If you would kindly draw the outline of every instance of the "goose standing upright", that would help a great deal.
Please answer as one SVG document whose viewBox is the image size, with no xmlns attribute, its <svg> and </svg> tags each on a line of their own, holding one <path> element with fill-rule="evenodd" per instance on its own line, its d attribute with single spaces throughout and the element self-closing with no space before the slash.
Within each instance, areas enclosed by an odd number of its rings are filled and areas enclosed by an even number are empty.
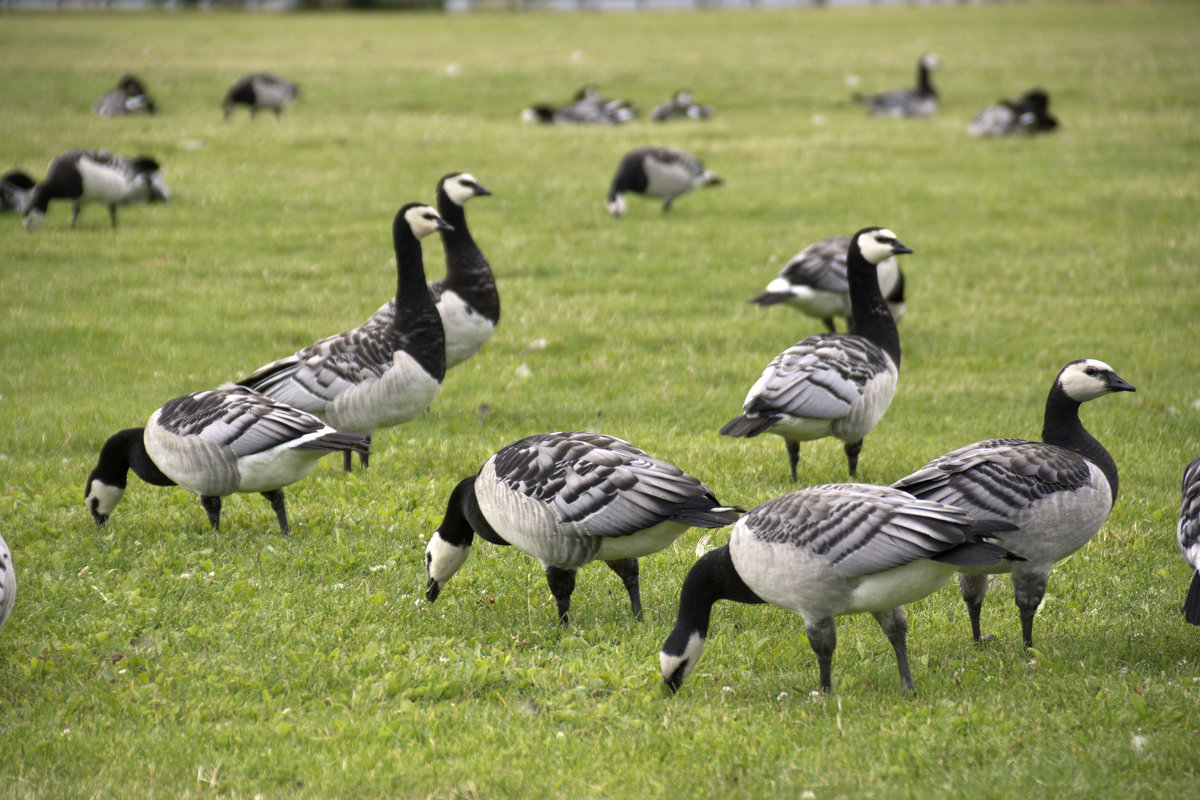
<svg viewBox="0 0 1200 800">
<path fill-rule="evenodd" d="M 776 356 L 750 390 L 743 405 L 743 413 L 720 428 L 721 436 L 752 437 L 768 432 L 784 437 L 792 480 L 796 482 L 800 442 L 833 436 L 844 442 L 850 476 L 855 476 L 863 439 L 883 415 L 893 398 L 902 354 L 897 327 L 880 290 L 877 265 L 892 256 L 913 252 L 888 229 L 868 226 L 851 237 L 846 256 L 852 323 L 847 333 L 812 334 Z"/>
<path fill-rule="evenodd" d="M 635 619 L 642 620 L 638 558 L 664 549 L 690 527 L 720 528 L 735 521 L 741 509 L 720 505 L 711 491 L 694 477 L 624 441 L 608 435 L 583 432 L 564 432 L 528 436 L 503 448 L 488 459 L 477 474 L 461 480 L 451 494 L 444 519 L 426 547 L 427 599 L 432 603 L 468 557 L 474 534 L 495 545 L 511 545 L 541 561 L 562 624 L 567 624 L 577 568 L 601 559 L 620 577 L 628 593 Z"/>
<path fill-rule="evenodd" d="M 705 553 L 692 567 L 683 583 L 676 623 L 659 653 L 663 681 L 675 692 L 699 660 L 707 637 L 712 607 L 719 599 L 751 604 L 769 603 L 803 616 L 808 640 L 818 660 L 821 690 L 831 691 L 831 660 L 836 644 L 835 616 L 872 612 L 893 647 L 903 687 L 914 690 L 906 645 L 907 621 L 903 605 L 925 597 L 945 584 L 958 566 L 996 565 L 1007 555 L 1003 549 L 985 541 L 987 535 L 1013 526 L 1000 523 L 978 523 L 958 507 L 915 499 L 911 494 L 885 487 L 857 484 L 828 484 L 804 489 L 770 500 L 746 513 L 735 525 L 728 544 Z"/>
<path fill-rule="evenodd" d="M 1177 539 L 1185 560 L 1193 572 L 1192 578 L 1184 606 L 1185 621 L 1193 625 L 1200 625 L 1200 457 L 1196 457 L 1185 470 L 1182 483 L 1182 498 L 1180 514 L 1177 529 Z"/>
<path fill-rule="evenodd" d="M 807 315 L 822 320 L 830 334 L 836 332 L 835 317 L 840 316 L 847 319 L 851 317 L 846 261 L 850 240 L 850 236 L 830 236 L 819 240 L 793 257 L 767 286 L 766 290 L 749 301 L 764 306 L 785 303 Z M 904 277 L 894 257 L 888 257 L 877 266 L 880 287 L 893 318 L 898 322 L 902 319 L 906 309 Z"/>
<path fill-rule="evenodd" d="M 663 199 L 662 212 L 669 211 L 674 199 L 701 187 L 718 186 L 723 183 L 722 179 L 706 168 L 698 159 L 686 152 L 666 147 L 641 147 L 627 152 L 622 158 L 614 175 L 606 201 L 607 208 L 614 217 L 619 218 L 624 214 L 626 205 L 624 194 L 630 192 Z"/>
<path fill-rule="evenodd" d="M 282 488 L 307 476 L 322 456 L 334 451 L 365 452 L 369 446 L 365 436 L 335 430 L 312 415 L 286 405 L 244 387 L 228 385 L 218 389 L 193 393 L 170 400 L 152 414 L 145 428 L 124 429 L 107 440 L 85 487 L 85 503 L 99 526 L 104 524 L 124 495 L 129 468 L 149 484 L 161 486 L 179 485 L 198 494 L 213 529 L 219 531 L 221 498 L 236 492 L 260 492 L 271 504 L 283 534 L 290 532 Z"/>
<path fill-rule="evenodd" d="M 160 164 L 146 155 L 130 159 L 102 150 L 72 150 L 59 155 L 50 162 L 45 179 L 35 186 L 24 209 L 24 226 L 31 232 L 39 228 L 45 219 L 50 201 L 54 199 L 70 199 L 72 203 L 71 228 L 75 227 L 82 203 L 104 203 L 108 207 L 112 229 L 117 227 L 117 206 L 142 202 L 166 202 L 171 196 L 162 177 Z"/>
<path fill-rule="evenodd" d="M 17 583 L 15 570 L 12 560 L 11 551 L 4 539 L 0 534 L 0 630 L 4 626 L 11 614 L 16 601 Z"/>
<path fill-rule="evenodd" d="M 224 116 L 227 120 L 232 115 L 238 105 L 245 105 L 253 118 L 262 109 L 271 110 L 279 120 L 284 108 L 299 96 L 299 90 L 297 85 L 279 76 L 269 73 L 261 72 L 248 74 L 238 79 L 228 90 L 222 105 Z"/>
<path fill-rule="evenodd" d="M 868 95 L 857 95 L 853 98 L 866 106 L 871 116 L 890 117 L 930 117 L 937 111 L 939 98 L 931 79 L 931 73 L 940 68 L 941 62 L 935 54 L 928 53 L 921 56 L 917 65 L 917 81 L 913 88 L 901 88 Z"/>
<path fill-rule="evenodd" d="M 427 410 L 437 393 L 445 374 L 445 339 L 442 324 L 426 282 L 420 240 L 429 234 L 450 227 L 432 207 L 418 203 L 407 203 L 396 213 L 392 228 L 397 271 L 396 312 L 388 325 L 367 324 L 320 340 L 289 357 L 265 365 L 238 383 L 319 417 L 337 429 L 364 434 L 369 442 L 373 430 L 409 421 Z M 345 470 L 351 470 L 351 455 L 345 454 Z M 368 466 L 367 454 L 362 453 L 361 463 Z"/>
<path fill-rule="evenodd" d="M 475 242 L 467 225 L 464 206 L 470 198 L 493 194 L 468 173 L 450 173 L 439 181 L 437 189 L 437 205 L 439 213 L 450 227 L 440 231 L 446 262 L 446 277 L 428 284 L 442 321 L 445 335 L 446 369 L 450 368 L 466 360 L 480 350 L 495 331 L 500 317 L 500 301 L 493 272 L 487 260 Z M 395 314 L 394 297 L 378 309 L 367 324 L 384 326 L 390 325 Z"/>
<path fill-rule="evenodd" d="M 973 639 L 981 641 L 980 616 L 990 574 L 1010 572 L 1025 647 L 1033 647 L 1032 630 L 1034 616 L 1044 596 L 1050 567 L 1085 545 L 1100 528 L 1118 497 L 1118 471 L 1112 456 L 1080 423 L 1080 404 L 1116 392 L 1136 390 L 1105 363 L 1091 358 L 1069 362 L 1056 376 L 1046 402 L 1041 443 L 1009 438 L 980 441 L 943 455 L 892 485 L 916 496 L 961 507 L 977 518 L 1011 521 L 1017 530 L 997 536 L 998 543 L 1024 560 L 1004 563 L 997 567 L 959 571 L 960 593 L 968 608 Z"/>
</svg>

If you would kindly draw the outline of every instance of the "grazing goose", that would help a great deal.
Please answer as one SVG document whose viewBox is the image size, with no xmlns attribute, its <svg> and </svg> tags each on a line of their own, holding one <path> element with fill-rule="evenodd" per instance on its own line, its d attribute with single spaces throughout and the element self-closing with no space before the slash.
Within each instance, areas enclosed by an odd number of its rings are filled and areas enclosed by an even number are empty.
<svg viewBox="0 0 1200 800">
<path fill-rule="evenodd" d="M 10 549 L 2 536 L 0 536 L 0 630 L 3 628 L 12 611 L 16 600 L 17 584 L 15 569 L 12 560 Z"/>
<path fill-rule="evenodd" d="M 522 111 L 522 121 L 529 123 L 558 124 L 622 124 L 636 117 L 637 111 L 629 102 L 622 100 L 610 100 L 602 96 L 594 87 L 584 86 L 578 91 L 569 105 L 557 108 L 547 104 L 533 104 Z"/>
<path fill-rule="evenodd" d="M 836 332 L 834 316 L 850 318 L 850 303 L 846 261 L 850 240 L 850 236 L 830 236 L 819 240 L 794 256 L 768 285 L 765 291 L 749 301 L 764 306 L 785 303 L 807 315 L 822 320 L 830 334 Z M 888 257 L 877 266 L 880 287 L 893 317 L 898 323 L 905 313 L 904 277 L 894 257 Z"/>
<path fill-rule="evenodd" d="M 439 213 L 450 227 L 440 232 L 446 260 L 446 277 L 428 284 L 443 324 L 445 335 L 446 369 L 455 366 L 478 352 L 495 331 L 500 315 L 500 300 L 490 265 L 474 241 L 466 222 L 464 206 L 472 197 L 492 195 L 472 175 L 465 173 L 451 173 L 440 179 L 437 189 L 437 205 Z M 391 324 L 395 311 L 395 300 L 391 299 L 378 310 L 367 324 L 385 326 Z"/>
<path fill-rule="evenodd" d="M 307 476 L 322 456 L 333 451 L 366 452 L 369 444 L 363 435 L 337 431 L 311 415 L 243 387 L 227 385 L 215 390 L 199 392 L 172 399 L 152 414 L 145 428 L 126 429 L 113 435 L 103 446 L 97 466 L 86 481 L 85 503 L 99 526 L 104 524 L 124 494 L 128 469 L 152 485 L 165 486 L 177 484 L 198 494 L 213 529 L 219 530 L 221 498 L 235 492 L 259 492 L 269 501 L 276 514 L 283 535 L 289 532 L 283 488 Z"/>
<path fill-rule="evenodd" d="M 651 113 L 651 120 L 661 122 L 676 119 L 710 119 L 713 115 L 713 109 L 711 105 L 699 103 L 689 91 L 679 89 L 668 102 L 656 106 Z"/>
<path fill-rule="evenodd" d="M 445 374 L 445 339 L 442 324 L 426 282 L 420 238 L 449 227 L 433 208 L 419 203 L 408 203 L 397 212 L 392 227 L 397 269 L 396 312 L 388 325 L 368 324 L 318 341 L 291 356 L 266 365 L 238 383 L 319 417 L 335 428 L 364 434 L 369 442 L 374 429 L 405 423 L 427 410 L 438 391 Z M 345 470 L 350 470 L 351 455 L 345 454 Z M 368 466 L 367 454 L 362 453 L 361 463 Z"/>
<path fill-rule="evenodd" d="M 260 109 L 270 109 L 279 119 L 284 108 L 299 95 L 297 85 L 271 73 L 252 73 L 239 78 L 228 91 L 222 105 L 224 116 L 227 120 L 239 105 L 245 105 L 253 118 Z"/>
<path fill-rule="evenodd" d="M 896 117 L 930 117 L 938 110 L 938 94 L 931 82 L 931 72 L 940 68 L 940 61 L 935 54 L 927 53 L 918 60 L 916 86 L 910 89 L 895 89 L 871 95 L 857 95 L 853 98 L 867 107 L 871 116 Z"/>
<path fill-rule="evenodd" d="M 693 565 L 683 584 L 676 624 L 659 652 L 664 683 L 675 692 L 698 662 L 707 637 L 712 607 L 719 599 L 751 604 L 767 602 L 803 616 L 808 640 L 818 660 L 821 690 L 831 691 L 831 661 L 836 644 L 835 617 L 870 611 L 894 648 L 902 684 L 909 691 L 914 690 L 906 647 L 907 622 L 903 605 L 927 596 L 945 584 L 959 566 L 989 566 L 1000 562 L 1006 551 L 982 539 L 1011 525 L 974 522 L 966 512 L 948 505 L 921 500 L 892 488 L 857 484 L 833 484 L 807 488 L 771 500 L 749 511 L 735 524 L 728 544 L 706 553 Z"/>
<path fill-rule="evenodd" d="M 26 173 L 21 170 L 13 169 L 0 176 L 0 212 L 9 212 L 22 213 L 36 184 L 34 180 Z"/>
<path fill-rule="evenodd" d="M 72 150 L 59 155 L 50 162 L 45 179 L 34 188 L 29 197 L 24 213 L 24 225 L 29 232 L 37 230 L 45 220 L 49 202 L 55 199 L 68 199 L 72 201 L 71 228 L 75 227 L 82 203 L 102 203 L 108 207 L 112 229 L 117 225 L 117 206 L 143 202 L 166 202 L 171 196 L 162 177 L 160 165 L 147 155 L 131 159 L 102 150 Z"/>
<path fill-rule="evenodd" d="M 974 641 L 981 641 L 980 612 L 988 586 L 988 574 L 1011 572 L 1015 599 L 1020 614 L 1024 645 L 1032 648 L 1032 624 L 1044 595 L 1050 567 L 1085 545 L 1101 527 L 1117 498 L 1118 476 L 1116 464 L 1101 444 L 1085 430 L 1079 418 L 1079 404 L 1119 391 L 1136 391 L 1103 361 L 1087 359 L 1070 362 L 1060 372 L 1051 387 L 1045 409 L 1041 443 L 1009 438 L 981 441 L 943 455 L 892 485 L 920 497 L 961 507 L 976 518 L 1005 520 L 1015 525 L 1017 530 L 996 537 L 1003 547 L 1025 560 L 1005 563 L 996 568 L 962 570 L 959 579 L 961 595 L 968 608 Z"/>
<path fill-rule="evenodd" d="M 432 603 L 468 557 L 474 534 L 496 545 L 512 545 L 541 561 L 562 624 L 566 625 L 577 568 L 594 560 L 602 560 L 620 577 L 628 593 L 635 618 L 642 620 L 637 559 L 665 548 L 690 527 L 720 528 L 735 521 L 741 509 L 720 505 L 710 490 L 695 478 L 615 437 L 587 432 L 564 432 L 529 436 L 508 445 L 489 458 L 476 475 L 463 479 L 451 493 L 445 518 L 426 547 L 427 597 Z"/>
<path fill-rule="evenodd" d="M 1049 98 L 1047 93 L 1040 89 L 1032 89 L 1016 101 L 1005 99 L 978 112 L 968 125 L 968 133 L 973 136 L 995 137 L 1018 134 L 1033 134 L 1051 131 L 1058 127 L 1058 120 L 1048 113 Z"/>
<path fill-rule="evenodd" d="M 768 432 L 784 437 L 793 481 L 797 480 L 799 442 L 833 436 L 844 442 L 850 476 L 855 476 L 863 439 L 887 410 L 894 394 L 901 357 L 897 327 L 880 290 L 877 265 L 894 255 L 914 252 L 887 229 L 868 226 L 851 237 L 847 254 L 847 270 L 852 316 L 848 333 L 812 334 L 776 356 L 750 390 L 743 405 L 743 412 L 720 429 L 721 436 L 752 437 Z"/>
<path fill-rule="evenodd" d="M 722 179 L 712 173 L 698 160 L 686 152 L 664 147 L 642 147 L 630 151 L 623 156 L 615 173 L 607 199 L 607 208 L 614 217 L 620 218 L 625 212 L 624 192 L 632 192 L 648 196 L 663 198 L 662 209 L 664 213 L 669 210 L 675 198 L 701 187 L 722 185 Z"/>
<path fill-rule="evenodd" d="M 149 96 L 140 80 L 135 76 L 127 74 L 121 78 L 115 89 L 106 92 L 97 100 L 93 107 L 93 113 L 102 116 L 117 116 L 138 113 L 156 114 L 157 109 L 154 102 Z"/>
<path fill-rule="evenodd" d="M 1182 485 L 1182 499 L 1180 515 L 1177 530 L 1177 538 L 1185 560 L 1194 572 L 1184 607 L 1185 620 L 1192 625 L 1200 625 L 1200 457 L 1196 457 L 1185 470 Z"/>
</svg>

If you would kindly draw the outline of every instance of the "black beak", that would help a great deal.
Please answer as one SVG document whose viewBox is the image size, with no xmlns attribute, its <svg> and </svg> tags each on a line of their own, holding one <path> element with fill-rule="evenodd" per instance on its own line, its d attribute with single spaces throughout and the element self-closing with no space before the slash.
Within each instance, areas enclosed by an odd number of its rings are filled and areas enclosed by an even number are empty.
<svg viewBox="0 0 1200 800">
<path fill-rule="evenodd" d="M 492 192 L 476 182 L 474 194 L 477 196 L 491 196 Z"/>
<path fill-rule="evenodd" d="M 897 240 L 892 244 L 892 252 L 894 255 L 907 254 L 913 254 L 913 250 Z"/>
<path fill-rule="evenodd" d="M 450 225 L 443 220 L 439 219 L 437 225 L 437 229 L 440 231 L 454 231 L 455 229 Z"/>
<path fill-rule="evenodd" d="M 427 601 L 432 603 L 436 600 L 440 592 L 440 587 L 437 582 L 437 581 L 430 577 L 427 584 L 426 597 Z"/>
<path fill-rule="evenodd" d="M 1136 388 L 1131 384 L 1126 381 L 1114 372 L 1108 374 L 1107 383 L 1108 388 L 1113 392 L 1120 391 L 1136 392 Z"/>
</svg>

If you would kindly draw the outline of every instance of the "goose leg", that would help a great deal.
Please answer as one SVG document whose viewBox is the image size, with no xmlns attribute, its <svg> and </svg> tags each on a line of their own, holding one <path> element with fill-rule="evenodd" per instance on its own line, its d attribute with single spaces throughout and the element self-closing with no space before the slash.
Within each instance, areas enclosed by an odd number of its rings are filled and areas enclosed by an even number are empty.
<svg viewBox="0 0 1200 800">
<path fill-rule="evenodd" d="M 832 658 L 836 645 L 836 628 L 832 616 L 810 622 L 806 621 L 806 632 L 810 645 L 818 659 L 821 692 L 831 692 L 831 670 Z"/>
<path fill-rule="evenodd" d="M 979 644 L 982 640 L 980 620 L 982 605 L 988 589 L 989 576 L 985 574 L 971 574 L 959 573 L 958 578 L 961 597 L 966 605 L 969 614 L 973 641 Z"/>
<path fill-rule="evenodd" d="M 576 584 L 576 570 L 563 569 L 548 564 L 545 568 L 545 573 L 550 590 L 556 601 L 560 625 L 569 625 L 569 613 L 570 599 Z"/>
<path fill-rule="evenodd" d="M 662 212 L 665 213 L 669 211 L 673 202 L 675 198 L 674 196 L 670 196 L 665 198 L 662 205 Z"/>
<path fill-rule="evenodd" d="M 795 441 L 785 440 L 785 445 L 789 463 L 790 472 L 793 482 L 797 482 L 797 471 L 799 460 L 799 443 Z"/>
<path fill-rule="evenodd" d="M 201 496 L 201 502 L 209 521 L 213 531 L 219 531 L 221 504 L 221 498 L 214 496 Z"/>
<path fill-rule="evenodd" d="M 1012 575 L 1015 601 L 1020 614 L 1024 647 L 1029 648 L 1033 646 L 1032 635 L 1033 619 L 1044 596 L 1047 582 L 1047 574 L 1041 572 L 1033 573 L 1025 571 L 1018 572 L 1014 567 Z"/>
<path fill-rule="evenodd" d="M 621 579 L 629 596 L 634 617 L 640 623 L 643 618 L 642 606 L 640 598 L 639 567 L 637 558 L 628 558 L 605 562 Z"/>
<path fill-rule="evenodd" d="M 275 512 L 283 535 L 289 535 L 290 529 L 287 518 L 283 488 L 260 493 L 266 498 Z"/>
<path fill-rule="evenodd" d="M 81 207 L 80 203 L 77 201 L 72 203 L 72 212 L 70 226 L 71 229 L 75 229 L 78 215 L 79 215 Z"/>
<path fill-rule="evenodd" d="M 836 333 L 836 327 L 834 319 L 831 317 L 826 317 L 821 319 L 826 328 L 828 333 Z"/>
<path fill-rule="evenodd" d="M 360 453 L 360 461 L 361 465 L 365 470 L 369 465 L 369 449 L 371 444 L 371 435 L 366 435 L 366 442 L 368 447 L 368 451 Z"/>
<path fill-rule="evenodd" d="M 109 204 L 108 208 L 110 217 L 111 228 L 115 230 L 117 226 L 117 208 L 115 204 Z"/>
<path fill-rule="evenodd" d="M 905 688 L 910 692 L 915 691 L 910 669 L 906 642 L 907 626 L 906 615 L 903 606 L 897 606 L 888 610 L 877 612 L 873 614 L 895 651 L 899 673 Z"/>
<path fill-rule="evenodd" d="M 861 439 L 855 442 L 845 444 L 844 448 L 847 458 L 850 477 L 855 477 L 857 468 L 859 454 L 863 445 L 863 440 Z"/>
</svg>

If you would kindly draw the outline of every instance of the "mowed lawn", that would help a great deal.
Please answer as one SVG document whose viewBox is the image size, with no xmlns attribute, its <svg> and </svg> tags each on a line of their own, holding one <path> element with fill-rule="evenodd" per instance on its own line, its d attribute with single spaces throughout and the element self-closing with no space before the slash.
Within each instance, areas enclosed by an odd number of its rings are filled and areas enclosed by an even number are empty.
<svg viewBox="0 0 1200 800">
<path fill-rule="evenodd" d="M 52 156 L 76 146 L 155 155 L 175 196 L 168 205 L 123 207 L 116 232 L 101 207 L 85 207 L 74 232 L 62 201 L 32 236 L 14 216 L 0 220 L 0 532 L 12 547 L 20 585 L 15 613 L 0 635 L 0 798 L 386 797 L 481 798 L 1192 797 L 1200 748 L 1200 635 L 1178 613 L 1190 577 L 1173 541 L 1182 469 L 1200 450 L 1200 202 L 1200 4 L 1031 2 L 968 7 L 565 15 L 0 14 L 0 165 L 42 173 Z M 502 445 L 530 433 L 583 428 L 618 435 L 704 479 L 723 501 L 749 507 L 793 489 L 780 439 L 729 440 L 716 435 L 773 355 L 822 325 L 787 309 L 748 304 L 789 257 L 818 238 L 884 224 L 916 251 L 902 261 L 909 285 L 898 396 L 863 448 L 858 479 L 887 484 L 951 448 L 994 436 L 1039 437 L 1044 399 L 1057 370 L 1076 357 L 1102 358 L 1138 389 L 1086 405 L 1081 416 L 1121 468 L 1121 496 L 1100 535 L 1054 571 L 1026 653 L 1008 579 L 997 580 L 982 619 L 994 639 L 975 647 L 953 585 L 908 608 L 916 697 L 902 694 L 891 649 L 869 615 L 840 621 L 832 695 L 816 696 L 817 667 L 799 618 L 773 607 L 718 605 L 703 660 L 675 698 L 663 697 L 657 657 L 702 533 L 694 531 L 641 565 L 645 622 L 633 621 L 621 583 L 602 565 L 581 569 L 569 628 L 559 628 L 539 564 L 519 552 L 482 543 L 433 606 L 424 601 L 423 551 L 453 485 Z M 432 200 L 439 176 L 468 170 L 495 194 L 467 206 L 471 229 L 497 273 L 504 316 L 485 350 L 451 372 L 428 415 L 377 435 L 371 468 L 345 475 L 334 457 L 286 493 L 294 532 L 284 539 L 265 500 L 252 494 L 228 499 L 220 533 L 211 533 L 195 496 L 131 481 L 107 527 L 96 528 L 81 499 L 103 440 L 180 394 L 213 387 L 362 321 L 395 290 L 389 226 L 401 203 Z M 679 200 L 668 216 L 636 196 L 622 221 L 607 216 L 603 197 L 620 154 L 645 143 L 689 149 L 727 182 Z M 565 102 L 583 83 L 638 103 L 644 116 L 621 128 L 531 128 L 517 119 L 528 102 Z M 1040 84 L 1063 128 L 1038 140 L 976 141 L 964 132 L 977 109 Z M 870 121 L 849 94 L 911 84 L 917 56 L 932 49 L 942 58 L 940 114 L 925 121 Z M 221 119 L 220 100 L 233 79 L 259 69 L 296 79 L 304 97 L 282 117 Z M 126 71 L 141 76 L 162 109 L 155 118 L 97 119 L 90 104 Z M 648 109 L 684 86 L 717 109 L 711 122 L 652 124 Z M 827 440 L 802 446 L 801 484 L 846 480 L 841 443 Z M 431 277 L 444 268 L 434 236 L 423 247 Z"/>
</svg>

